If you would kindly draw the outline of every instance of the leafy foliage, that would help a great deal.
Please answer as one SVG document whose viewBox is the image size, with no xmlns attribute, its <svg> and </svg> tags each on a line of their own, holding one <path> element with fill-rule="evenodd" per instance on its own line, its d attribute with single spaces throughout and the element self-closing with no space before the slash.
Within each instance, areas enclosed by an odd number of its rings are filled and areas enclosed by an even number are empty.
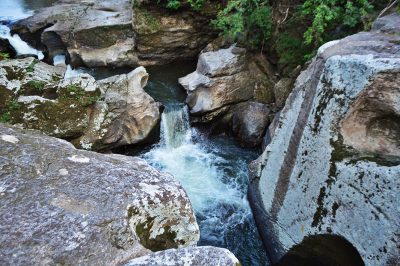
<svg viewBox="0 0 400 266">
<path fill-rule="evenodd" d="M 43 92 L 45 86 L 45 82 L 37 80 L 31 80 L 27 82 L 27 85 L 31 87 L 40 92 Z"/>
<path fill-rule="evenodd" d="M 267 40 L 271 37 L 272 25 L 272 11 L 267 1 L 263 0 L 230 0 L 225 8 L 220 11 L 217 16 L 217 19 L 213 21 L 214 26 L 222 31 L 226 35 L 234 39 L 246 38 L 247 41 L 253 46 L 263 46 Z"/>
<path fill-rule="evenodd" d="M 167 0 L 166 7 L 169 9 L 173 10 L 177 10 L 181 8 L 185 3 L 189 5 L 193 10 L 200 11 L 203 6 L 205 2 L 205 0 L 185 0 L 187 1 L 179 0 Z"/>
<path fill-rule="evenodd" d="M 307 0 L 302 4 L 301 12 L 304 18 L 310 20 L 310 25 L 304 34 L 304 40 L 306 44 L 313 44 L 317 47 L 327 41 L 324 35 L 333 30 L 340 25 L 351 28 L 353 28 L 359 25 L 367 25 L 367 15 L 372 11 L 373 7 L 368 0 L 355 0 L 351 1 L 343 0 Z"/>
</svg>

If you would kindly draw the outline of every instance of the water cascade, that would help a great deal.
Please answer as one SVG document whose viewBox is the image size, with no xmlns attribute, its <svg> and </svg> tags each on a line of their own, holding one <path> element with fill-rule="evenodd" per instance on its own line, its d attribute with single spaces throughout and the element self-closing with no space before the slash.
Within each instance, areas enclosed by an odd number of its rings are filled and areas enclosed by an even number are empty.
<svg viewBox="0 0 400 266">
<path fill-rule="evenodd" d="M 44 59 L 44 55 L 42 51 L 37 50 L 29 45 L 29 44 L 22 40 L 18 34 L 15 34 L 11 35 L 10 29 L 8 26 L 4 25 L 0 25 L 0 38 L 8 40 L 10 44 L 15 50 L 18 56 L 19 55 L 36 55 L 39 60 L 43 60 Z"/>
<path fill-rule="evenodd" d="M 226 139 L 210 140 L 202 135 L 195 129 L 190 127 L 187 107 L 183 104 L 177 103 L 168 103 L 162 115 L 161 126 L 161 142 L 149 151 L 141 156 L 155 167 L 172 174 L 180 181 L 187 192 L 194 208 L 201 233 L 201 239 L 198 245 L 211 245 L 223 247 L 227 247 L 237 255 L 244 265 L 263 265 L 267 262 L 262 251 L 257 254 L 257 250 L 261 250 L 261 246 L 246 196 L 248 180 L 247 173 L 247 163 L 255 157 L 251 154 L 237 147 L 232 143 L 228 143 Z"/>
</svg>

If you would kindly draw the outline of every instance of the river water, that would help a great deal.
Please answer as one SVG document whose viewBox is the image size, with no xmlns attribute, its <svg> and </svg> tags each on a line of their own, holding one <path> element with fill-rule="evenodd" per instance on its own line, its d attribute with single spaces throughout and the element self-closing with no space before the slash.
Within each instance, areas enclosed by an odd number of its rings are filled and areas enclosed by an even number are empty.
<svg viewBox="0 0 400 266">
<path fill-rule="evenodd" d="M 247 164 L 258 157 L 258 152 L 239 148 L 233 140 L 225 136 L 213 137 L 207 137 L 198 130 L 190 127 L 187 107 L 183 104 L 186 94 L 177 84 L 177 79 L 182 76 L 193 71 L 195 67 L 192 63 L 179 63 L 165 66 L 148 68 L 150 75 L 149 82 L 145 90 L 157 100 L 163 103 L 165 107 L 161 121 L 161 140 L 151 150 L 138 154 L 156 168 L 170 173 L 179 179 L 188 194 L 194 208 L 201 233 L 200 245 L 209 245 L 227 248 L 235 254 L 243 265 L 268 265 L 268 260 L 257 230 L 247 198 L 248 176 Z"/>
<path fill-rule="evenodd" d="M 196 67 L 192 62 L 167 65 L 160 67 L 147 67 L 150 76 L 148 84 L 145 89 L 154 99 L 163 103 L 165 109 L 162 115 L 161 128 L 161 139 L 159 143 L 142 151 L 127 151 L 126 155 L 133 155 L 142 157 L 155 167 L 159 169 L 170 173 L 179 179 L 188 194 L 194 208 L 201 233 L 200 245 L 209 245 L 227 248 L 235 254 L 243 265 L 269 265 L 268 259 L 257 231 L 247 198 L 248 177 L 247 168 L 248 163 L 257 158 L 258 152 L 239 148 L 230 138 L 222 136 L 216 137 L 207 137 L 198 130 L 190 126 L 188 110 L 184 103 L 185 93 L 177 84 L 177 79 L 193 71 Z M 56 0 L 0 0 L 0 20 L 7 23 L 30 16 L 35 9 L 51 5 Z M 91 70 L 87 69 L 76 70 L 90 73 L 97 79 L 105 78 L 117 74 L 127 73 L 133 69 L 127 68 L 116 69 L 100 68 Z M 34 54 L 35 50 L 29 50 L 29 46 L 17 41 L 17 47 L 24 48 L 21 53 Z M 6 29 L 0 25 L 0 34 L 6 35 L 13 40 L 19 36 L 11 36 L 7 35 Z M 65 59 L 61 58 L 60 63 Z"/>
</svg>

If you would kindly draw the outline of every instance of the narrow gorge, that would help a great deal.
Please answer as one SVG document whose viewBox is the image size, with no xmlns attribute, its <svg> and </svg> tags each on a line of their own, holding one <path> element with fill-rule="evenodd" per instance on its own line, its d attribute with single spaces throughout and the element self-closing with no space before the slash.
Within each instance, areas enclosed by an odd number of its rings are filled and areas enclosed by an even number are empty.
<svg viewBox="0 0 400 266">
<path fill-rule="evenodd" d="M 287 0 L 160 0 L 1 0 L 0 10 L 0 265 L 202 265 L 297 266 L 398 265 L 400 260 L 400 7 L 398 1 Z"/>
</svg>

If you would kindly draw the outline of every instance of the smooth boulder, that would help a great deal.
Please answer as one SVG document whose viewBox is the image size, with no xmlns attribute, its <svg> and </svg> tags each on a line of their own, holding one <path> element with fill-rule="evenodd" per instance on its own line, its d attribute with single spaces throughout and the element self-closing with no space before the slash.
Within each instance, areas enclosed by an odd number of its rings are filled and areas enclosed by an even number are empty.
<svg viewBox="0 0 400 266">
<path fill-rule="evenodd" d="M 76 265 L 115 265 L 154 251 L 195 245 L 199 239 L 199 229 L 189 200 L 180 183 L 169 174 L 159 172 L 140 159 L 118 155 L 105 155 L 76 149 L 66 141 L 46 136 L 34 131 L 20 129 L 0 124 L 0 202 L 2 207 L 0 211 L 0 243 L 3 243 L 0 252 L 0 265 L 53 265 L 57 264 Z"/>
</svg>

